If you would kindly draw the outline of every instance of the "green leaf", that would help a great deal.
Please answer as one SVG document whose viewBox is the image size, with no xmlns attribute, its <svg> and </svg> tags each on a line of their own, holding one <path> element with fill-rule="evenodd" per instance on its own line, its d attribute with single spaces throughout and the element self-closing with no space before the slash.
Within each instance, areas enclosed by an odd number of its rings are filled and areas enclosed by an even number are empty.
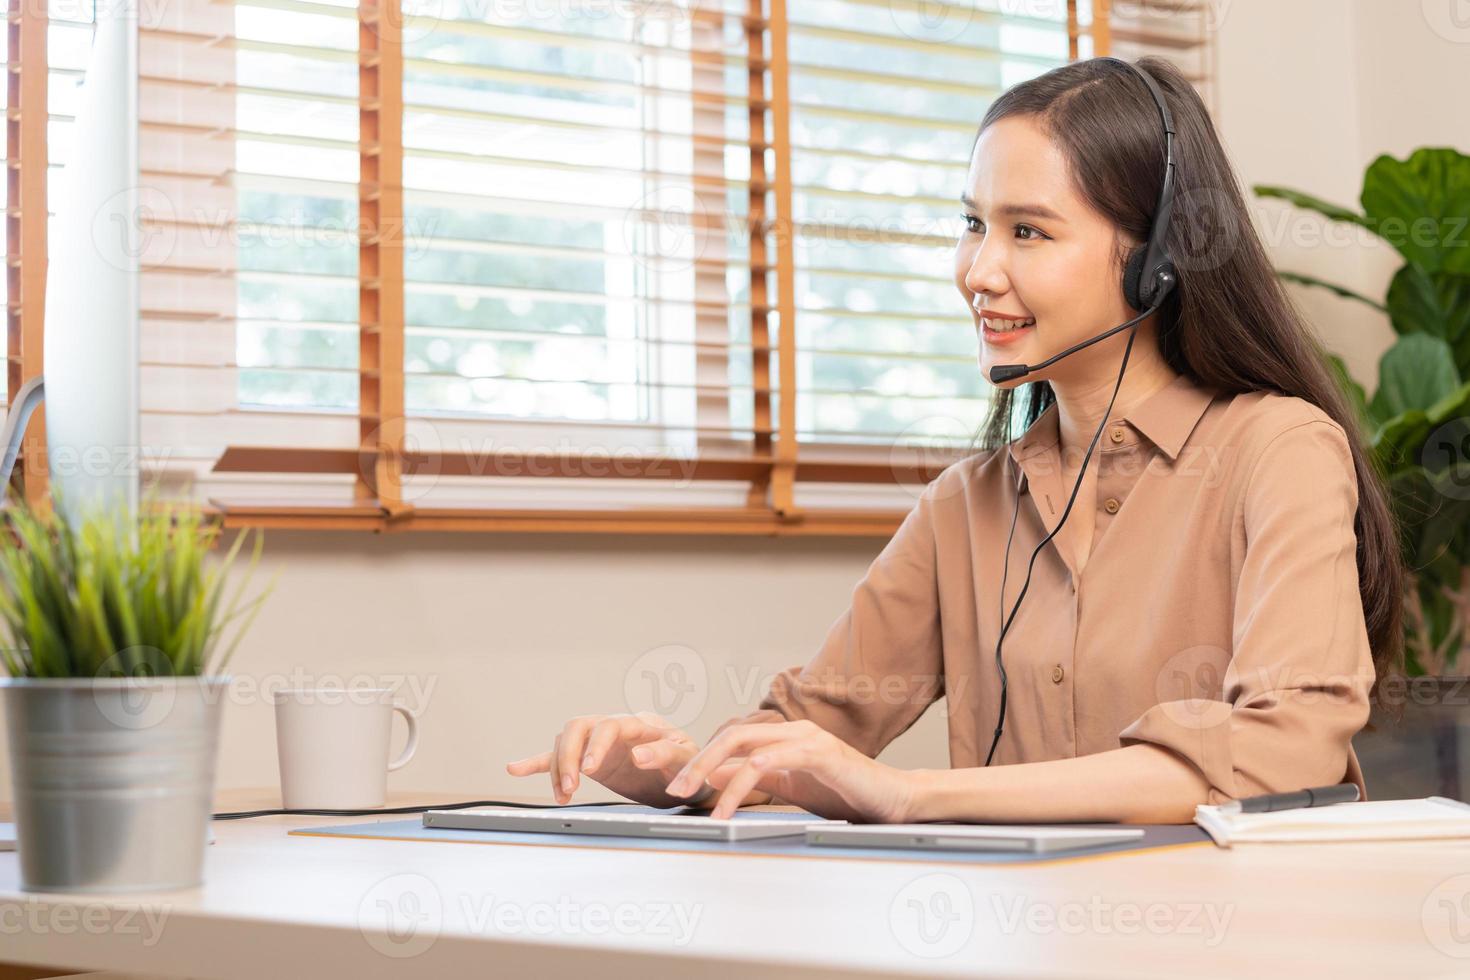
<svg viewBox="0 0 1470 980">
<path fill-rule="evenodd" d="M 72 672 L 70 659 L 64 646 L 57 635 L 52 621 L 43 611 L 34 591 L 26 588 L 20 597 L 25 607 L 26 627 L 32 655 L 41 670 L 38 676 L 69 676 Z"/>
<path fill-rule="evenodd" d="M 1252 189 L 1258 197 L 1283 199 L 1297 207 L 1318 212 L 1331 220 L 1347 222 L 1373 228 L 1367 216 L 1301 192 L 1273 185 L 1253 185 Z"/>
<path fill-rule="evenodd" d="M 1277 275 L 1281 280 L 1307 286 L 1325 289 L 1343 298 L 1354 300 L 1360 302 L 1380 311 L 1386 312 L 1387 308 L 1381 303 L 1343 287 L 1309 275 L 1278 270 Z"/>
<path fill-rule="evenodd" d="M 1418 465 L 1419 450 L 1432 428 L 1424 411 L 1411 410 L 1382 422 L 1372 435 L 1371 442 L 1375 455 L 1382 463 L 1384 472 L 1391 474 L 1408 466 Z"/>
<path fill-rule="evenodd" d="M 1432 473 L 1440 473 L 1470 459 L 1470 382 L 1466 382 L 1424 410 L 1412 409 L 1383 422 L 1373 433 L 1370 443 L 1384 473 L 1391 476 L 1406 469 L 1423 466 Z"/>
<path fill-rule="evenodd" d="M 1379 423 L 1413 409 L 1425 410 L 1457 389 L 1461 381 L 1450 347 L 1443 339 L 1423 333 L 1404 335 L 1384 354 L 1380 362 L 1380 380 L 1378 388 L 1368 406 L 1370 418 Z"/>
<path fill-rule="evenodd" d="M 1449 343 L 1462 376 L 1470 375 L 1470 276 L 1443 272 L 1428 273 L 1413 264 L 1405 264 L 1393 277 L 1387 293 L 1387 307 L 1394 329 L 1401 334 L 1420 332 L 1439 337 Z"/>
<path fill-rule="evenodd" d="M 1430 425 L 1439 426 L 1450 420 L 1470 416 L 1470 381 L 1467 381 L 1432 405 L 1425 412 Z"/>
<path fill-rule="evenodd" d="M 95 579 L 84 576 L 77 580 L 77 607 L 84 628 L 78 631 L 78 639 L 102 657 L 107 657 L 106 651 L 117 650 L 117 645 L 109 630 L 108 619 L 103 603 L 101 590 Z"/>
<path fill-rule="evenodd" d="M 1395 474 L 1390 480 L 1393 504 L 1406 547 L 1406 559 L 1416 572 L 1427 568 L 1448 554 L 1455 558 L 1455 566 L 1461 564 L 1456 553 L 1456 538 L 1463 535 L 1470 522 L 1470 462 L 1461 462 L 1441 472 L 1433 473 L 1417 465 Z"/>
<path fill-rule="evenodd" d="M 1385 154 L 1376 158 L 1366 171 L 1361 198 L 1363 210 L 1374 232 L 1398 250 L 1408 261 L 1431 273 L 1442 270 L 1460 274 L 1470 274 L 1470 185 L 1470 158 L 1451 148 L 1417 148 L 1406 160 L 1401 161 Z"/>
</svg>

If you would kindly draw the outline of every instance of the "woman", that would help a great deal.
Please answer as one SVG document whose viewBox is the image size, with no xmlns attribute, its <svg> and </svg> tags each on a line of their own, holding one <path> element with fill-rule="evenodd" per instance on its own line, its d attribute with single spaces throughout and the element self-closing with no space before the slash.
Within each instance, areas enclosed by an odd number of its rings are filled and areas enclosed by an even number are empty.
<svg viewBox="0 0 1470 980">
<path fill-rule="evenodd" d="M 569 721 L 549 752 L 509 764 L 512 775 L 549 772 L 557 802 L 569 802 L 582 774 L 650 806 L 713 805 L 712 816 L 774 798 L 826 817 L 868 822 L 1190 821 L 1197 804 L 1346 781 L 1367 795 L 1350 739 L 1367 721 L 1372 685 L 1398 662 L 1404 573 L 1384 489 L 1323 355 L 1273 274 L 1206 110 L 1188 82 L 1162 58 L 1137 62 L 1157 83 L 1175 123 L 1175 200 L 1166 240 L 1177 265 L 1177 287 L 1139 324 L 999 387 L 977 451 L 935 478 L 866 574 L 812 662 L 779 673 L 756 711 L 723 724 L 704 748 L 654 715 L 587 716 Z M 1037 363 L 1136 316 L 1120 287 L 1127 255 L 1148 237 L 1166 163 L 1159 110 L 1137 72 L 1105 58 L 1070 64 L 1011 88 L 992 105 L 980 127 L 967 174 L 954 277 L 981 337 L 981 367 Z M 942 695 L 946 698 L 951 768 L 905 772 L 874 758 Z"/>
</svg>

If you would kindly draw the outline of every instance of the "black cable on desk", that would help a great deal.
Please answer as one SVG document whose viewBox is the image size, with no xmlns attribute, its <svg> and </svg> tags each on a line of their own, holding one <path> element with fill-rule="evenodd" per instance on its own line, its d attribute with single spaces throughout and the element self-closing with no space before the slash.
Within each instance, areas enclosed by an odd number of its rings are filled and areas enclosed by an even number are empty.
<svg viewBox="0 0 1470 980">
<path fill-rule="evenodd" d="M 632 801 L 606 801 L 575 804 L 540 804 L 492 800 L 478 800 L 458 803 L 356 810 L 344 809 L 274 809 L 212 814 L 213 820 L 228 820 L 280 815 L 319 816 L 361 816 L 381 814 L 399 814 L 420 813 L 432 810 L 447 810 L 486 806 L 492 806 L 531 809 L 556 809 L 578 807 L 628 805 Z"/>
</svg>

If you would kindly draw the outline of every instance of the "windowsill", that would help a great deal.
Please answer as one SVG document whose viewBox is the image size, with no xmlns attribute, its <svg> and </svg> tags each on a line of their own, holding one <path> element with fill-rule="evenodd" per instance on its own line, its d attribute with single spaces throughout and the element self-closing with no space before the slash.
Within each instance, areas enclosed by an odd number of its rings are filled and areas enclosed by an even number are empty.
<svg viewBox="0 0 1470 980">
<path fill-rule="evenodd" d="M 391 514 L 373 498 L 362 498 L 357 479 L 358 454 L 350 450 L 231 450 L 212 467 L 157 467 L 151 475 L 169 485 L 169 496 L 208 502 L 228 526 L 315 530 L 595 533 L 890 538 L 942 464 L 932 459 L 896 459 L 887 453 L 841 455 L 815 446 L 799 463 L 792 514 L 778 515 L 760 493 L 753 497 L 751 478 L 760 468 L 747 460 L 700 459 L 695 470 L 674 473 L 675 478 L 590 478 L 570 470 L 526 476 L 527 469 L 505 469 L 497 475 L 464 475 L 435 459 L 402 477 L 399 512 Z"/>
<path fill-rule="evenodd" d="M 475 506 L 421 505 L 393 518 L 375 504 L 330 503 L 315 500 L 259 499 L 211 499 L 208 504 L 228 528 L 405 532 L 409 531 L 587 533 L 762 536 L 834 536 L 890 538 L 907 512 L 894 510 L 834 510 L 808 511 L 797 517 L 782 518 L 767 510 L 752 508 L 712 508 L 516 509 Z"/>
</svg>

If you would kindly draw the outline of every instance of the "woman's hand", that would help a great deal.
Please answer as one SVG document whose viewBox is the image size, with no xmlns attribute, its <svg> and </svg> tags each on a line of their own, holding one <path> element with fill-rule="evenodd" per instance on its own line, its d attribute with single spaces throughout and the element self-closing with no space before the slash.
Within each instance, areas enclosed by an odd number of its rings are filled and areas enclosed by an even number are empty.
<svg viewBox="0 0 1470 980">
<path fill-rule="evenodd" d="M 634 714 L 590 715 L 570 719 L 555 739 L 552 751 L 508 763 L 506 772 L 520 777 L 548 771 L 557 803 L 569 803 L 583 774 L 630 800 L 658 808 L 679 807 L 701 802 L 701 794 L 695 791 L 693 800 L 669 795 L 664 789 L 673 775 L 698 753 L 698 745 L 688 735 L 651 711 Z"/>
<path fill-rule="evenodd" d="M 687 763 L 666 789 L 675 796 L 697 791 L 705 779 L 720 792 L 710 816 L 729 817 L 752 789 L 759 789 L 821 817 L 869 823 L 906 823 L 912 810 L 916 785 L 911 773 L 877 762 L 810 721 L 801 720 L 792 722 L 734 725 L 721 731 Z"/>
</svg>

